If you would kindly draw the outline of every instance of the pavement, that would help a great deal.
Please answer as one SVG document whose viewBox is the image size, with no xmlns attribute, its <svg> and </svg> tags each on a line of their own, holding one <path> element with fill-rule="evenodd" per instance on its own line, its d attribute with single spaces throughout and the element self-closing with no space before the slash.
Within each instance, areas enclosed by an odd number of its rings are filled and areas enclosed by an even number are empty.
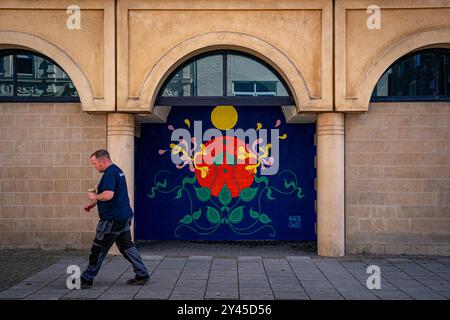
<svg viewBox="0 0 450 320">
<path fill-rule="evenodd" d="M 326 258 L 315 255 L 315 250 L 308 244 L 277 243 L 256 245 L 248 243 L 152 242 L 139 245 L 142 257 L 151 275 L 148 284 L 137 286 L 126 285 L 126 280 L 135 276 L 130 265 L 122 256 L 108 256 L 91 289 L 83 290 L 71 290 L 67 288 L 67 266 L 78 265 L 82 271 L 88 263 L 88 252 L 46 253 L 36 251 L 32 254 L 28 253 L 29 261 L 17 261 L 3 257 L 20 255 L 20 251 L 0 252 L 0 267 L 3 289 L 0 293 L 0 299 L 51 300 L 95 299 L 102 300 L 145 300 L 150 299 L 169 300 L 211 300 L 215 299 L 238 300 L 444 300 L 450 299 L 450 257 L 406 256 L 348 256 L 341 258 Z M 367 273 L 367 266 L 376 266 L 380 268 L 380 289 L 367 289 L 367 278 L 372 275 Z M 18 270 L 14 269 L 14 264 L 26 263 L 30 270 L 25 276 L 21 266 Z M 3 280 L 8 277 L 16 280 L 6 285 Z"/>
<path fill-rule="evenodd" d="M 17 284 L 36 273 L 50 266 L 65 257 L 72 255 L 80 255 L 82 251 L 53 251 L 31 250 L 4 250 L 0 252 L 0 292 L 5 290 L 12 286 Z"/>
</svg>

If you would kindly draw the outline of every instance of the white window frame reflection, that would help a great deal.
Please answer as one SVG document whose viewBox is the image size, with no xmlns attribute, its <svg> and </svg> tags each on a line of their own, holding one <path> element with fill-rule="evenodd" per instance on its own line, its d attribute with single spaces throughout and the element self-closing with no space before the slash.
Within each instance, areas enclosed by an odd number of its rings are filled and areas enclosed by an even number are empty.
<svg viewBox="0 0 450 320">
<path fill-rule="evenodd" d="M 257 84 L 260 83 L 269 83 L 274 84 L 276 88 L 277 86 L 277 81 L 232 81 L 232 95 L 235 96 L 276 96 L 278 92 L 274 91 L 258 91 L 257 88 Z M 239 91 L 235 90 L 235 85 L 239 83 L 244 83 L 242 82 L 252 83 L 253 85 L 253 91 Z"/>
</svg>

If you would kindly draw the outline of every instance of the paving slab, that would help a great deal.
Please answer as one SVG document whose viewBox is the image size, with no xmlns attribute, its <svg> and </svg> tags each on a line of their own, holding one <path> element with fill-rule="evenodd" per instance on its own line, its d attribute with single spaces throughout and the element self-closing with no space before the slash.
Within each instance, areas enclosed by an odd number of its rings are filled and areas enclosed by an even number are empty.
<svg viewBox="0 0 450 320">
<path fill-rule="evenodd" d="M 152 245 L 151 249 L 140 247 L 141 255 L 150 273 L 150 279 L 147 284 L 140 286 L 131 286 L 126 284 L 126 280 L 135 276 L 130 263 L 120 256 L 108 256 L 91 289 L 85 290 L 68 290 L 67 285 L 67 267 L 73 264 L 84 268 L 88 262 L 88 255 L 85 251 L 78 254 L 62 255 L 45 263 L 36 263 L 32 273 L 27 273 L 20 277 L 15 275 L 12 260 L 4 259 L 0 251 L 0 270 L 10 275 L 16 281 L 0 283 L 0 299 L 57 300 L 93 299 L 106 300 L 156 299 L 185 300 L 221 299 L 232 300 L 238 299 L 245 300 L 302 300 L 306 299 L 337 300 L 389 300 L 393 299 L 442 300 L 450 300 L 450 259 L 439 257 L 367 257 L 350 256 L 342 258 L 323 258 L 310 254 L 300 253 L 296 255 L 292 247 L 280 246 L 277 250 L 275 246 L 261 247 L 254 251 L 252 247 L 234 246 L 228 248 L 224 245 L 216 246 L 205 245 L 202 252 L 200 244 L 194 243 L 190 249 L 187 244 L 181 249 L 174 245 L 163 245 L 161 251 Z M 380 267 L 381 275 L 381 290 L 369 290 L 366 286 L 368 265 L 376 265 Z M 25 263 L 33 264 L 33 260 L 17 259 Z M 39 253 L 30 255 L 39 261 Z M 16 273 L 23 272 L 23 268 L 18 268 Z"/>
</svg>

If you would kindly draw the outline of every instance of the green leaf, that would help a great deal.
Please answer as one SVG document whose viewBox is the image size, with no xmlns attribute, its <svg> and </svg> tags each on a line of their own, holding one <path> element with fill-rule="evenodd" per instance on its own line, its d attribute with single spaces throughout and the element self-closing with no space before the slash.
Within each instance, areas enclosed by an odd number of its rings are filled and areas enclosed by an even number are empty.
<svg viewBox="0 0 450 320">
<path fill-rule="evenodd" d="M 258 219 L 260 214 L 258 214 L 260 213 L 251 209 L 250 210 L 250 216 L 255 219 Z"/>
<path fill-rule="evenodd" d="M 227 183 L 225 183 L 221 190 L 219 194 L 219 200 L 222 205 L 227 205 L 231 202 L 232 198 L 231 192 L 230 191 L 226 184 Z"/>
<path fill-rule="evenodd" d="M 201 207 L 199 210 L 193 213 L 193 217 L 196 221 L 197 220 L 200 218 L 201 214 Z"/>
<path fill-rule="evenodd" d="M 239 196 L 242 201 L 248 202 L 252 200 L 257 194 L 259 186 L 255 188 L 243 188 Z"/>
<path fill-rule="evenodd" d="M 236 163 L 237 162 L 235 157 L 231 154 L 230 155 L 227 151 L 226 156 L 226 163 L 229 165 L 234 166 Z"/>
<path fill-rule="evenodd" d="M 264 224 L 267 224 L 271 222 L 271 220 L 266 214 L 262 214 L 259 216 L 259 220 Z"/>
<path fill-rule="evenodd" d="M 223 165 L 224 153 L 218 153 L 213 160 L 213 164 L 217 166 Z M 225 155 L 225 160 L 226 164 L 231 165 L 233 165 L 232 166 L 236 164 L 236 159 L 233 155 L 226 152 Z"/>
<path fill-rule="evenodd" d="M 192 223 L 192 216 L 190 215 L 185 215 L 184 218 L 179 221 L 179 223 L 188 224 Z"/>
<path fill-rule="evenodd" d="M 244 212 L 243 210 L 244 206 L 240 206 L 240 207 L 233 209 L 228 217 L 229 221 L 233 224 L 237 224 L 241 222 L 242 221 L 244 216 Z"/>
<path fill-rule="evenodd" d="M 209 200 L 211 196 L 210 190 L 209 189 L 204 187 L 200 187 L 200 188 L 195 187 L 194 186 L 197 197 L 200 201 L 205 202 Z"/>
<path fill-rule="evenodd" d="M 180 199 L 182 196 L 183 188 L 180 188 L 177 192 L 177 196 L 173 199 Z"/>
<path fill-rule="evenodd" d="M 220 223 L 221 219 L 220 213 L 215 208 L 208 206 L 207 207 L 207 211 L 206 216 L 208 221 L 212 224 L 216 224 Z"/>
</svg>

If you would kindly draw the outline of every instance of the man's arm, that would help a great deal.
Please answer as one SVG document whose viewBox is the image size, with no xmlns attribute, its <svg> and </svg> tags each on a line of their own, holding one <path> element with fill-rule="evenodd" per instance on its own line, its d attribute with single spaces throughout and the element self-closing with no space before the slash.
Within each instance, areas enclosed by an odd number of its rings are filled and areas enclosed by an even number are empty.
<svg viewBox="0 0 450 320">
<path fill-rule="evenodd" d="M 108 201 L 112 199 L 114 195 L 114 192 L 109 190 L 106 190 L 99 194 L 98 194 L 91 192 L 88 193 L 88 198 L 92 201 L 96 201 L 94 202 L 101 201 Z"/>
</svg>

